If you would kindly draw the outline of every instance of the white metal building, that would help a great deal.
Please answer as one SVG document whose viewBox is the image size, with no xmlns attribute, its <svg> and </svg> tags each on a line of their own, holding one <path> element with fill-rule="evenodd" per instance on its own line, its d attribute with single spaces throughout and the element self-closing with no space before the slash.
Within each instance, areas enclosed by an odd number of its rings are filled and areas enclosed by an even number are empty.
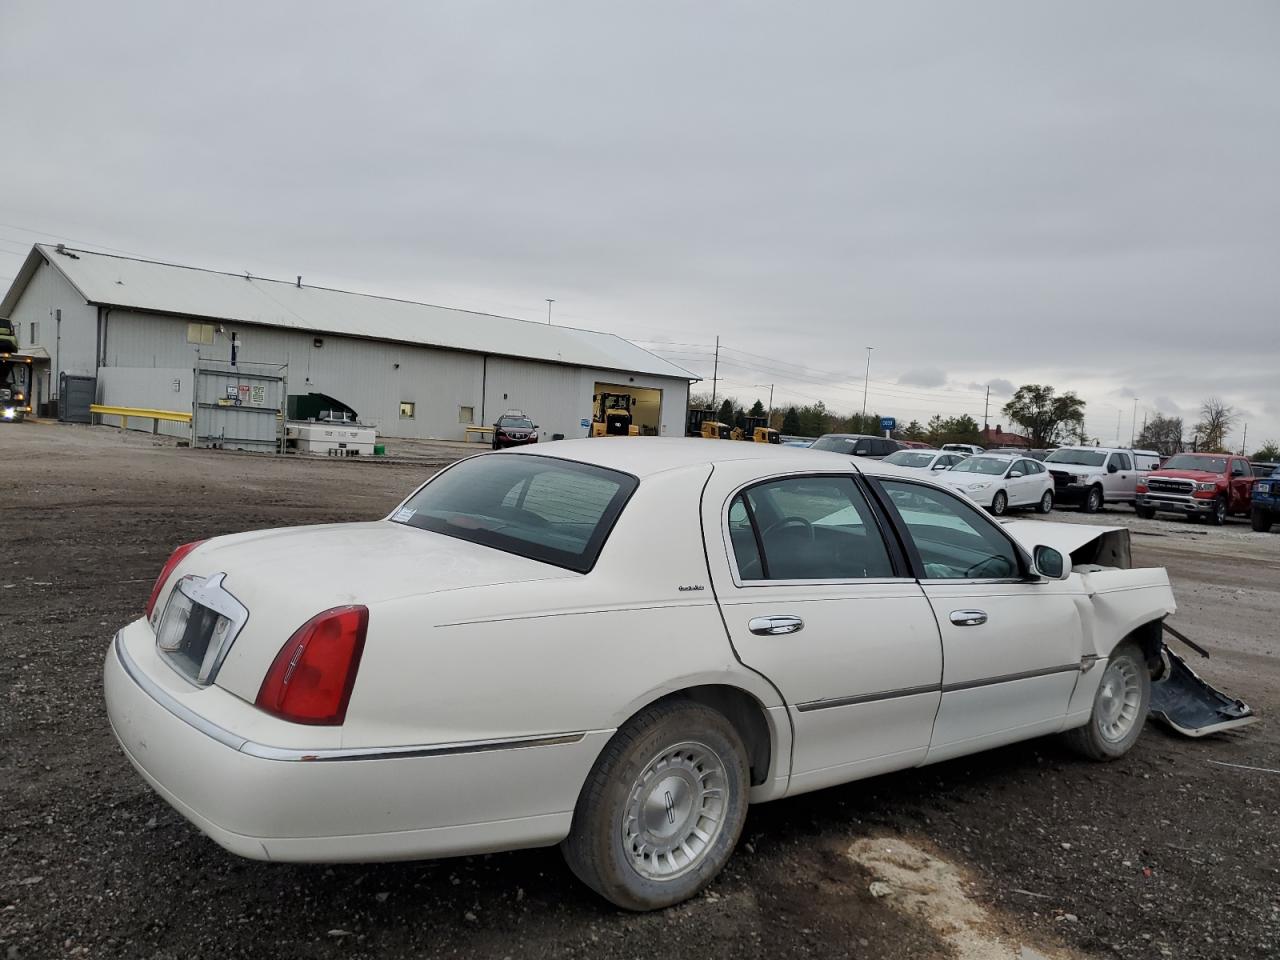
<svg viewBox="0 0 1280 960">
<path fill-rule="evenodd" d="M 56 397 L 59 373 L 96 376 L 98 403 L 182 411 L 192 404 L 192 373 L 200 360 L 230 360 L 232 336 L 239 338 L 238 362 L 287 365 L 289 394 L 322 393 L 343 401 L 384 436 L 463 440 L 466 426 L 490 424 L 508 408 L 521 408 L 539 424 L 543 438 L 585 436 L 598 392 L 627 393 L 635 397 L 635 422 L 648 434 L 682 436 L 691 373 L 615 335 L 375 296 L 169 264 L 43 244 L 35 244 L 0 305 L 17 330 L 20 350 L 38 357 L 34 400 L 38 405 Z"/>
</svg>

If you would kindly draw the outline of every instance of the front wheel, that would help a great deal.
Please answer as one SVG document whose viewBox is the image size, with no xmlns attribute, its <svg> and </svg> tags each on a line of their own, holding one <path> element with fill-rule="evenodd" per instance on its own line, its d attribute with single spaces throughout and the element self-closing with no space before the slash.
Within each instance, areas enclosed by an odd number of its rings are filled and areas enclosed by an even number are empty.
<svg viewBox="0 0 1280 960">
<path fill-rule="evenodd" d="M 1066 732 L 1063 736 L 1070 747 L 1088 758 L 1098 761 L 1114 760 L 1128 752 L 1140 735 L 1148 712 L 1151 690 L 1151 677 L 1141 650 L 1134 641 L 1124 641 L 1115 648 L 1107 662 L 1095 694 L 1092 713 L 1084 726 Z"/>
<path fill-rule="evenodd" d="M 1100 512 L 1103 508 L 1104 504 L 1104 498 L 1102 488 L 1094 486 L 1090 488 L 1087 493 L 1081 506 L 1082 513 L 1093 514 Z"/>
<path fill-rule="evenodd" d="M 1002 516 L 1007 512 L 1008 506 L 1008 499 L 1007 494 L 1003 491 L 997 491 L 994 497 L 990 508 L 992 513 L 997 516 Z"/>
<path fill-rule="evenodd" d="M 1258 507 L 1253 507 L 1251 513 L 1251 527 L 1256 532 L 1267 532 L 1271 529 L 1273 522 L 1272 514 L 1268 510 Z"/>
<path fill-rule="evenodd" d="M 1228 514 L 1228 504 L 1226 498 L 1220 496 L 1215 502 L 1212 517 L 1213 524 L 1219 526 L 1226 525 Z"/>
<path fill-rule="evenodd" d="M 1039 514 L 1049 514 L 1052 510 L 1054 502 L 1054 496 L 1052 491 L 1046 490 L 1038 503 L 1036 509 Z"/>
<path fill-rule="evenodd" d="M 641 911 L 663 908 L 690 898 L 713 880 L 730 857 L 745 821 L 749 783 L 745 748 L 733 725 L 719 712 L 694 702 L 671 700 L 648 707 L 623 726 L 608 743 L 585 782 L 574 813 L 570 834 L 560 847 L 573 874 L 606 899 L 625 909 Z"/>
</svg>

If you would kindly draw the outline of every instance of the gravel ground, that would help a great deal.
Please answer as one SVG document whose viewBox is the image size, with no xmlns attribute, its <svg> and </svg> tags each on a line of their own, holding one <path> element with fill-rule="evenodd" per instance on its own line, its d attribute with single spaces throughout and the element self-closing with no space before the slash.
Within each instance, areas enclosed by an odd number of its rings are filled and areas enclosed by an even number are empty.
<svg viewBox="0 0 1280 960">
<path fill-rule="evenodd" d="M 1175 623 L 1211 648 L 1213 659 L 1192 663 L 1207 678 L 1254 705 L 1265 721 L 1235 733 L 1191 742 L 1151 726 L 1129 757 L 1107 766 L 1084 763 L 1047 739 L 753 808 L 737 855 L 705 897 L 646 917 L 620 914 L 575 883 L 554 849 L 417 864 L 293 866 L 237 860 L 201 836 L 144 785 L 116 747 L 101 700 L 101 662 L 114 629 L 139 614 L 161 562 L 178 542 L 242 529 L 378 517 L 425 476 L 426 466 L 292 461 L 181 450 L 140 435 L 36 423 L 0 430 L 0 695 L 0 947 L 6 959 L 56 957 L 640 957 L 654 954 L 719 957 L 939 957 L 955 955 L 934 924 L 868 892 L 875 873 L 848 852 L 868 837 L 900 837 L 964 872 L 972 896 L 1006 930 L 1054 956 L 1218 958 L 1276 957 L 1280 940 L 1280 737 L 1270 717 L 1280 706 L 1280 535 L 1257 535 L 1237 521 L 1223 530 L 1135 518 L 1127 509 L 1087 520 L 1133 526 L 1136 562 L 1168 566 L 1181 604 Z"/>
</svg>

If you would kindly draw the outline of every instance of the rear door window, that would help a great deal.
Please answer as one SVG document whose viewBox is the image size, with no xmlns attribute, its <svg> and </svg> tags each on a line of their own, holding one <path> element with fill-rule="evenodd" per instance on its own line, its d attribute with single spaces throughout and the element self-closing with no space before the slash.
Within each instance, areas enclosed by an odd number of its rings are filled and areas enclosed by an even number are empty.
<svg viewBox="0 0 1280 960">
<path fill-rule="evenodd" d="M 872 510 L 851 477 L 815 476 L 790 478 L 758 484 L 738 495 L 729 508 L 729 529 L 741 580 L 840 580 L 895 577 L 891 559 Z"/>
</svg>

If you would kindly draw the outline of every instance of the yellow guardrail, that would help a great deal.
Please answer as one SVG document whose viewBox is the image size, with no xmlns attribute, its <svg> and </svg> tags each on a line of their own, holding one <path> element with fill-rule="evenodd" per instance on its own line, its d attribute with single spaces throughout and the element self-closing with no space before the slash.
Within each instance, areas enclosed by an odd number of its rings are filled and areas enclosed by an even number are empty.
<svg viewBox="0 0 1280 960">
<path fill-rule="evenodd" d="M 121 426 L 127 428 L 129 418 L 138 418 L 149 419 L 153 420 L 153 433 L 158 426 L 158 421 L 165 421 L 190 423 L 193 415 L 189 412 L 170 411 L 154 409 L 122 407 L 93 404 L 89 408 L 92 415 L 108 415 L 121 417 Z"/>
<path fill-rule="evenodd" d="M 472 442 L 472 436 L 476 435 L 477 441 L 482 442 L 487 439 L 492 440 L 494 432 L 494 427 L 487 427 L 469 426 L 464 429 L 464 437 L 467 442 Z"/>
</svg>

